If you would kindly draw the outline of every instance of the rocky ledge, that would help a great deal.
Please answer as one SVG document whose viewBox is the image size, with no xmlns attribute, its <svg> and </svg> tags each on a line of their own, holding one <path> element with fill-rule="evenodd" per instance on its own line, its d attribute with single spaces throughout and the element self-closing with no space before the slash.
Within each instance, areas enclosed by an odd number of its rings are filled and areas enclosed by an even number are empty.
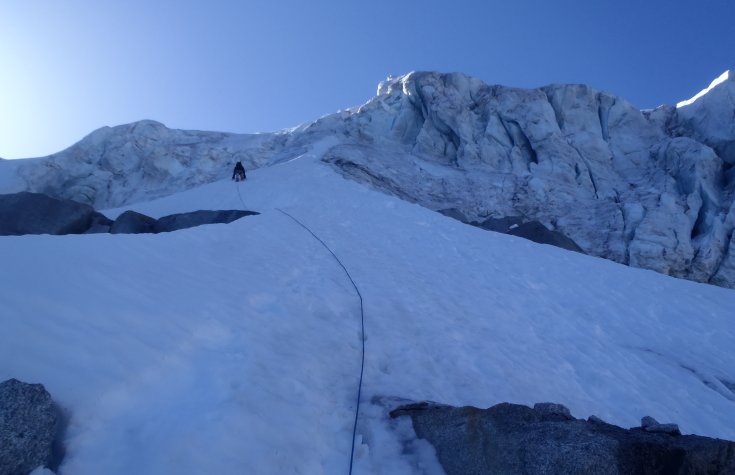
<svg viewBox="0 0 735 475">
<path fill-rule="evenodd" d="M 418 437 L 429 441 L 435 448 L 439 461 L 448 475 L 577 474 L 600 475 L 629 474 L 735 474 L 735 442 L 692 435 L 681 435 L 676 424 L 661 424 L 651 417 L 644 417 L 640 428 L 625 429 L 605 422 L 594 416 L 584 420 L 574 418 L 564 405 L 549 403 L 539 403 L 532 408 L 522 405 L 502 403 L 484 410 L 473 407 L 455 407 L 424 402 L 401 406 L 390 413 L 391 417 L 409 416 Z"/>
</svg>

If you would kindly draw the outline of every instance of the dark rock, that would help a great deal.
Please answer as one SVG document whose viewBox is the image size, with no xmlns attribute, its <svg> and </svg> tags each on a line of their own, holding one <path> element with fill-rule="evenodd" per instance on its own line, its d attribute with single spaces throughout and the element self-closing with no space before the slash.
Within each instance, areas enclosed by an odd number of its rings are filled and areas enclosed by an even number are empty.
<svg viewBox="0 0 735 475">
<path fill-rule="evenodd" d="M 252 211 L 234 210 L 225 210 L 213 211 L 201 210 L 192 212 L 171 215 L 160 218 L 155 225 L 155 232 L 168 232 L 208 224 L 224 223 L 223 224 L 229 223 L 246 216 L 260 214 Z"/>
<path fill-rule="evenodd" d="M 533 409 L 542 415 L 543 420 L 573 420 L 570 410 L 565 406 L 561 404 L 551 403 L 536 403 Z"/>
<path fill-rule="evenodd" d="M 110 234 L 127 234 L 150 233 L 155 233 L 156 221 L 155 219 L 134 211 L 129 210 L 121 214 L 112 224 L 110 228 Z"/>
<path fill-rule="evenodd" d="M 675 435 L 681 435 L 680 431 L 677 424 L 670 423 L 662 424 L 652 417 L 648 416 L 644 416 L 641 421 L 641 428 L 647 432 L 660 433 Z"/>
<path fill-rule="evenodd" d="M 507 216 L 502 218 L 488 218 L 481 222 L 473 222 L 472 224 L 478 227 L 495 232 L 508 233 L 512 226 L 517 226 L 523 223 L 522 217 L 512 216 Z"/>
<path fill-rule="evenodd" d="M 607 424 L 606 422 L 597 416 L 593 415 L 592 415 L 588 417 L 587 421 L 591 423 L 600 424 Z"/>
<path fill-rule="evenodd" d="M 584 251 L 570 238 L 560 232 L 550 230 L 541 223 L 537 221 L 531 221 L 517 226 L 513 226 L 506 232 L 509 234 L 531 240 L 537 243 L 551 245 L 575 252 L 584 253 Z"/>
<path fill-rule="evenodd" d="M 260 214 L 252 211 L 232 210 L 223 210 L 215 211 L 201 210 L 192 212 L 175 214 L 163 217 L 158 220 L 133 211 L 127 211 L 121 214 L 112 225 L 110 232 L 114 234 L 123 233 L 154 233 L 169 232 L 193 227 L 208 224 L 229 223 L 245 216 Z"/>
<path fill-rule="evenodd" d="M 61 419 L 60 414 L 49 394 L 42 385 L 24 383 L 14 379 L 10 379 L 0 383 L 0 475 L 25 475 L 42 465 L 55 470 L 60 463 L 62 455 L 60 447 Z"/>
<path fill-rule="evenodd" d="M 533 409 L 526 406 L 505 403 L 483 410 L 472 407 L 458 408 L 427 403 L 405 405 L 391 412 L 391 417 L 410 416 L 417 435 L 433 444 L 440 462 L 448 475 L 497 474 L 664 474 L 735 473 L 735 443 L 698 436 L 674 436 L 669 434 L 648 432 L 639 428 L 627 430 L 591 417 L 589 422 L 573 418 L 565 406 L 547 403 L 537 404 Z"/>
<path fill-rule="evenodd" d="M 226 224 L 245 216 L 260 214 L 256 212 L 239 210 L 197 211 L 166 216 L 158 220 L 134 211 L 125 211 L 114 222 L 88 205 L 69 200 L 57 199 L 38 193 L 23 192 L 12 194 L 0 195 L 0 235 L 50 234 L 54 235 L 103 233 L 120 234 L 156 233 L 173 231 L 208 224 L 222 223 Z"/>
<path fill-rule="evenodd" d="M 19 193 L 0 195 L 0 235 L 52 234 L 50 235 L 81 234 L 87 232 L 93 223 L 101 223 L 108 219 L 87 205 L 70 200 L 56 199 L 39 193 L 21 192 Z"/>
<path fill-rule="evenodd" d="M 646 428 L 650 426 L 657 425 L 660 423 L 657 420 L 650 416 L 644 416 L 641 420 L 641 427 L 645 429 Z"/>
<path fill-rule="evenodd" d="M 668 423 L 666 424 L 660 424 L 646 428 L 645 430 L 648 432 L 652 432 L 668 434 L 673 435 L 682 435 L 677 424 Z"/>
<path fill-rule="evenodd" d="M 108 233 L 110 232 L 113 221 L 105 216 L 99 213 L 97 213 L 93 218 L 88 229 L 85 232 L 85 234 L 91 234 Z"/>
<path fill-rule="evenodd" d="M 561 232 L 549 230 L 541 223 L 537 221 L 523 222 L 523 218 L 516 216 L 507 216 L 500 218 L 488 218 L 481 222 L 473 221 L 468 223 L 472 225 L 486 230 L 508 234 L 524 238 L 542 244 L 546 244 L 581 253 L 585 252 L 573 240 Z M 457 219 L 456 214 L 461 212 L 453 208 L 448 210 L 441 210 L 438 212 Z M 465 218 L 462 222 L 467 222 Z"/>
<path fill-rule="evenodd" d="M 446 209 L 438 210 L 438 212 L 448 217 L 455 219 L 464 223 L 467 223 L 468 221 L 465 215 L 461 211 L 456 208 L 448 208 Z"/>
</svg>

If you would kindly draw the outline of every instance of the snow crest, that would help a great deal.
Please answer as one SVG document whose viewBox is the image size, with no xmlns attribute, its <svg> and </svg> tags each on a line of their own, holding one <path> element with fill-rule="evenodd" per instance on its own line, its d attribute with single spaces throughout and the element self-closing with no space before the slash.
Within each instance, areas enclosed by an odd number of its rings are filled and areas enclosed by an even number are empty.
<svg viewBox="0 0 735 475">
<path fill-rule="evenodd" d="M 729 71 L 686 104 L 641 111 L 620 97 L 582 85 L 552 85 L 533 90 L 491 85 L 459 73 L 414 72 L 400 77 L 390 77 L 379 85 L 377 96 L 360 107 L 339 112 L 279 133 L 252 135 L 173 130 L 151 121 L 100 129 L 63 152 L 12 168 L 0 161 L 0 184 L 77 200 L 105 209 L 160 197 L 227 177 L 234 162 L 241 159 L 248 169 L 289 161 L 328 139 L 331 144 L 323 159 L 342 175 L 433 210 L 455 208 L 472 220 L 508 217 L 535 220 L 572 238 L 589 254 L 675 276 L 735 288 L 735 254 L 733 250 L 735 167 L 735 81 Z M 4 171 L 15 179 L 2 178 Z"/>
</svg>

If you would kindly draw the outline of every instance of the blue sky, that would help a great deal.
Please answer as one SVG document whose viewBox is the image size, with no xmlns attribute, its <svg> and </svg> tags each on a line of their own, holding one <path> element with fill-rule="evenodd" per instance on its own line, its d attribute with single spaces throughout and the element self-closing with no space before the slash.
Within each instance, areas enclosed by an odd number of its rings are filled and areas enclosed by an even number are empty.
<svg viewBox="0 0 735 475">
<path fill-rule="evenodd" d="M 362 103 L 374 95 L 379 80 L 414 70 L 461 71 L 490 83 L 529 87 L 561 82 L 586 83 L 621 96 L 644 109 L 689 98 L 726 70 L 735 67 L 735 3 L 731 0 L 629 0 L 397 1 L 306 1 L 82 0 L 4 0 L 0 2 L 0 157 L 13 158 L 46 155 L 67 147 L 98 127 L 154 118 L 171 127 L 240 132 L 273 131 Z"/>
</svg>

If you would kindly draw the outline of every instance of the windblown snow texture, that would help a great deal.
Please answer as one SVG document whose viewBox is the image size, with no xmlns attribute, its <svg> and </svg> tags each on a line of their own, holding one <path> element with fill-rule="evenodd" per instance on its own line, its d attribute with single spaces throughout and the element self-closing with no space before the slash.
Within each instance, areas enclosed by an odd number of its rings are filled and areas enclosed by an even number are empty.
<svg viewBox="0 0 735 475">
<path fill-rule="evenodd" d="M 727 71 L 708 88 L 677 107 L 665 106 L 642 112 L 622 98 L 581 85 L 552 85 L 534 90 L 489 85 L 464 75 L 418 72 L 380 83 L 377 96 L 361 107 L 332 114 L 296 128 L 272 134 L 248 135 L 172 130 L 150 120 L 96 131 L 71 148 L 51 156 L 18 164 L 0 163 L 16 179 L 0 178 L 6 192 L 24 189 L 77 200 L 102 208 L 144 201 L 226 177 L 238 159 L 249 169 L 294 158 L 328 136 L 334 144 L 323 158 L 347 177 L 434 210 L 456 208 L 471 220 L 520 216 L 526 221 L 537 221 L 573 239 L 587 253 L 619 262 L 701 282 L 735 288 L 735 254 L 733 250 L 735 161 L 735 77 Z"/>
</svg>

